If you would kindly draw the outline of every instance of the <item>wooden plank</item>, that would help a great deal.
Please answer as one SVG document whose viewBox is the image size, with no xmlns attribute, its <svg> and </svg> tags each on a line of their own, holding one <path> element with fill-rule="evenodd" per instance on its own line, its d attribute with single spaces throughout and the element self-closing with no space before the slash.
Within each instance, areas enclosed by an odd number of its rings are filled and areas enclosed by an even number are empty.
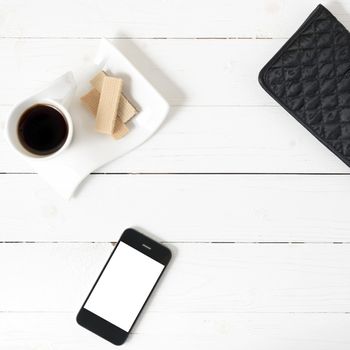
<svg viewBox="0 0 350 350">
<path fill-rule="evenodd" d="M 49 3 L 42 0 L 31 2 L 20 0 L 0 1 L 2 10 L 0 32 L 1 37 L 98 37 L 102 36 L 113 37 L 257 37 L 289 37 L 318 4 L 319 0 L 305 0 L 301 2 L 296 2 L 292 0 L 251 0 L 242 2 L 223 0 L 213 2 L 209 0 L 173 1 L 152 0 L 147 2 L 147 7 L 141 0 L 131 0 L 126 3 L 120 0 L 106 0 L 99 4 L 92 0 L 87 0 L 83 3 L 64 0 L 58 3 Z M 349 15 L 350 9 L 349 3 L 345 1 L 333 2 L 327 1 L 326 5 L 345 25 L 349 26 L 350 19 Z M 33 19 L 40 15 L 40 20 Z"/>
<path fill-rule="evenodd" d="M 284 40 L 245 40 L 241 41 L 183 40 L 170 41 L 164 40 L 138 40 L 138 44 L 147 51 L 152 52 L 159 65 L 163 66 L 162 71 L 169 73 L 177 86 L 181 86 L 182 92 L 165 78 L 162 72 L 147 59 L 131 41 L 119 40 L 119 44 L 130 57 L 134 58 L 141 71 L 146 73 L 154 84 L 174 104 L 190 105 L 211 104 L 237 104 L 256 105 L 249 107 L 199 107 L 173 108 L 169 118 L 170 137 L 167 133 L 145 146 L 145 152 L 140 153 L 135 162 L 131 159 L 131 165 L 121 163 L 103 170 L 107 172 L 285 172 L 348 172 L 348 168 L 327 150 L 285 112 L 281 108 L 271 107 L 262 108 L 261 104 L 268 106 L 275 104 L 257 84 L 257 75 L 261 65 Z M 24 96 L 44 87 L 50 80 L 67 70 L 80 65 L 93 55 L 97 40 L 11 40 L 0 40 L 0 57 L 4 63 L 0 68 L 0 72 L 5 82 L 0 89 L 3 103 L 14 103 Z M 5 150 L 0 162 L 2 172 L 16 172 L 31 170 Z M 206 88 L 204 80 L 209 76 L 217 88 L 212 91 Z M 10 106 L 3 106 L 1 109 L 2 127 Z M 187 51 L 191 58 L 187 59 L 177 53 Z M 267 57 L 260 59 L 261 55 L 251 54 L 255 49 Z M 212 54 L 213 46 L 217 49 L 214 58 Z M 206 77 L 200 72 L 207 71 Z M 244 69 L 238 68 L 245 65 Z"/>
<path fill-rule="evenodd" d="M 134 332 L 123 347 L 127 349 L 166 349 L 175 350 L 188 348 L 210 350 L 214 348 L 243 350 L 252 349 L 268 350 L 273 349 L 298 350 L 307 350 L 311 349 L 326 350 L 332 349 L 343 350 L 348 350 L 350 343 L 350 336 L 348 330 L 350 326 L 350 316 L 346 314 L 277 314 L 195 313 L 160 313 L 148 312 L 138 324 Z M 44 350 L 58 349 L 63 350 L 71 350 L 72 346 L 77 350 L 115 349 L 115 347 L 81 328 L 75 322 L 75 313 L 1 313 L 0 318 L 0 348 L 15 350 L 31 349 Z"/>
<path fill-rule="evenodd" d="M 196 244 L 175 244 L 169 245 L 174 254 L 174 259 L 146 310 L 165 313 L 240 313 L 323 312 L 350 312 L 350 244 Z M 0 290 L 0 311 L 5 312 L 77 312 L 113 247 L 111 244 L 69 243 L 71 244 L 0 244 L 0 271 L 2 278 L 2 286 Z"/>
<path fill-rule="evenodd" d="M 172 107 L 169 117 L 162 128 L 147 142 L 126 156 L 95 171 L 101 173 L 281 173 L 349 173 L 349 168 L 319 142 L 297 122 L 279 107 Z M 32 172 L 30 166 L 12 151 L 3 138 L 0 138 L 0 172 Z M 9 108 L 0 106 L 0 121 L 4 124 Z"/>
<path fill-rule="evenodd" d="M 255 175 L 92 175 L 85 182 L 75 198 L 69 201 L 62 199 L 41 180 L 35 175 L 1 175 L 0 180 L 1 196 L 0 241 L 115 241 L 126 227 L 137 226 L 154 234 L 164 241 L 215 241 L 254 242 L 258 241 L 271 242 L 350 242 L 350 221 L 348 210 L 348 203 L 350 195 L 350 176 Z M 103 206 L 103 211 L 95 211 Z"/>
<path fill-rule="evenodd" d="M 286 40 L 274 40 L 117 40 L 115 43 L 172 105 L 276 105 L 257 83 L 258 71 Z M 62 39 L 53 40 L 45 39 L 7 39 L 0 41 L 0 73 L 4 84 L 0 85 L 1 104 L 9 104 L 16 103 L 21 97 L 29 95 L 45 86 L 58 76 L 72 69 L 78 69 L 92 59 L 99 42 L 95 39 L 74 39 L 70 40 Z M 208 89 L 208 80 L 214 88 Z"/>
</svg>

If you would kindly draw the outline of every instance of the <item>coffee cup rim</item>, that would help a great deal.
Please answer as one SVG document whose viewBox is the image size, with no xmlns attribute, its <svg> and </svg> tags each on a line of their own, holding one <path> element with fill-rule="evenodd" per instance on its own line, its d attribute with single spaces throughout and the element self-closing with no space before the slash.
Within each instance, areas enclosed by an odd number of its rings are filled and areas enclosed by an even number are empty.
<svg viewBox="0 0 350 350">
<path fill-rule="evenodd" d="M 40 160 L 46 160 L 55 157 L 64 151 L 68 147 L 72 140 L 73 134 L 73 125 L 72 118 L 68 110 L 64 106 L 53 99 L 47 98 L 42 99 L 31 99 L 23 101 L 14 106 L 8 117 L 5 128 L 6 132 L 6 137 L 9 143 L 12 147 L 14 149 L 23 156 L 28 158 Z M 40 104 L 50 106 L 58 110 L 62 115 L 64 117 L 67 124 L 68 132 L 66 140 L 63 144 L 58 150 L 53 153 L 45 155 L 39 155 L 31 152 L 23 146 L 19 139 L 17 129 L 18 131 L 18 123 L 21 117 L 25 111 L 34 106 Z"/>
</svg>

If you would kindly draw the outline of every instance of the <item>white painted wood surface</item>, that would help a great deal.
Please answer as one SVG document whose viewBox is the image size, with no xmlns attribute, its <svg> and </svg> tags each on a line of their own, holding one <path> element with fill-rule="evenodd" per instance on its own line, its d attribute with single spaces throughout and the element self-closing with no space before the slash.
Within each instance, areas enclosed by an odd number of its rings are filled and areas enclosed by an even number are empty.
<svg viewBox="0 0 350 350">
<path fill-rule="evenodd" d="M 168 245 L 174 253 L 174 260 L 159 286 L 147 309 L 154 312 L 169 313 L 284 313 L 301 312 L 305 313 L 318 312 L 350 312 L 350 244 L 276 244 L 172 243 Z M 73 312 L 79 309 L 91 286 L 97 277 L 113 247 L 110 243 L 64 243 L 56 244 L 48 243 L 7 244 L 0 246 L 0 265 L 3 284 L 7 287 L 0 290 L 0 307 L 2 311 L 21 312 Z"/>
<path fill-rule="evenodd" d="M 172 350 L 197 348 L 208 350 L 215 348 L 244 350 L 249 349 L 258 349 L 262 350 L 279 349 L 294 350 L 299 348 L 325 350 L 333 349 L 342 350 L 348 350 L 350 341 L 348 329 L 350 325 L 349 315 L 336 313 L 315 314 L 311 313 L 212 313 L 157 313 L 149 312 L 138 324 L 123 349 L 168 349 Z M 1 344 L 6 349 L 53 350 L 51 349 L 69 350 L 73 348 L 89 350 L 112 350 L 116 347 L 103 341 L 75 324 L 75 313 L 32 313 L 0 313 L 0 331 L 2 340 Z"/>
<path fill-rule="evenodd" d="M 131 0 L 127 2 L 108 0 L 99 3 L 93 0 L 54 3 L 43 0 L 28 1 L 24 0 L 0 0 L 2 10 L 1 37 L 62 37 L 66 38 L 77 37 L 116 37 L 187 38 L 216 37 L 235 38 L 258 37 L 268 38 L 273 37 L 289 37 L 296 28 L 320 2 L 316 0 L 307 0 L 300 4 L 292 0 L 253 0 L 245 1 L 217 0 L 214 5 L 210 0 L 193 0 L 189 3 L 185 0 L 156 0 L 148 1 L 147 6 L 140 6 L 139 0 Z M 350 23 L 349 8 L 349 3 L 345 1 L 325 1 L 324 4 L 345 24 Z"/>
<path fill-rule="evenodd" d="M 350 243 L 349 218 L 350 175 L 229 175 L 188 174 L 166 175 L 162 174 L 152 175 L 91 175 L 82 186 L 76 198 L 68 202 L 60 198 L 35 175 L 8 174 L 0 176 L 3 206 L 0 217 L 0 225 L 4 228 L 0 232 L 0 241 L 42 241 L 107 242 L 116 241 L 124 228 L 131 226 L 145 229 L 166 242 L 344 242 Z"/>
<path fill-rule="evenodd" d="M 256 81 L 259 70 L 297 28 L 319 2 L 314 0 L 185 1 L 181 0 L 123 1 L 117 0 L 87 1 L 0 0 L 0 129 L 4 126 L 7 114 L 13 103 L 44 86 L 55 77 L 90 60 L 100 36 L 112 38 L 116 44 L 167 99 L 172 106 L 168 121 L 150 141 L 129 155 L 98 170 L 89 177 L 73 200 L 67 201 L 60 198 L 20 159 L 14 155 L 0 135 L 0 271 L 2 281 L 0 291 L 0 349 L 20 350 L 113 349 L 110 345 L 76 325 L 75 314 L 123 229 L 129 226 L 137 227 L 166 243 L 174 252 L 174 260 L 127 344 L 125 349 L 257 349 L 344 350 L 350 347 L 350 222 L 349 211 L 350 185 L 349 168 L 327 150 L 264 93 Z M 350 4 L 345 1 L 329 1 L 324 4 L 350 29 Z"/>
<path fill-rule="evenodd" d="M 286 40 L 149 40 L 120 40 L 116 42 L 123 51 L 164 95 L 173 106 L 168 120 L 160 133 L 135 152 L 126 157 L 103 168 L 102 172 L 238 172 L 272 173 L 289 172 L 315 172 L 348 173 L 349 169 L 272 100 L 258 85 L 257 75 L 264 63 Z M 0 86 L 1 102 L 0 110 L 2 126 L 12 103 L 29 94 L 44 87 L 49 81 L 92 57 L 98 41 L 87 39 L 60 40 L 52 39 L 2 39 L 0 43 L 0 60 L 4 63 L 0 68 L 0 74 L 7 83 Z M 25 163 L 13 156 L 1 139 L 0 150 L 3 155 L 0 161 L 0 172 L 27 172 L 31 170 Z M 187 52 L 179 56 L 178 52 Z"/>
</svg>

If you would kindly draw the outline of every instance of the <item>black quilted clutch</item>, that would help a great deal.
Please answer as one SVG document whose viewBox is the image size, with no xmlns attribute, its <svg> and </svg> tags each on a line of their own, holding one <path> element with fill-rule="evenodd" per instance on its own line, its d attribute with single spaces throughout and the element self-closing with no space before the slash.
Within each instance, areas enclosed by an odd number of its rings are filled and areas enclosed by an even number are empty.
<svg viewBox="0 0 350 350">
<path fill-rule="evenodd" d="M 298 30 L 266 65 L 259 74 L 259 81 L 263 88 L 295 118 L 327 147 L 350 167 L 350 34 L 340 22 L 323 6 L 319 5 L 312 13 Z"/>
</svg>

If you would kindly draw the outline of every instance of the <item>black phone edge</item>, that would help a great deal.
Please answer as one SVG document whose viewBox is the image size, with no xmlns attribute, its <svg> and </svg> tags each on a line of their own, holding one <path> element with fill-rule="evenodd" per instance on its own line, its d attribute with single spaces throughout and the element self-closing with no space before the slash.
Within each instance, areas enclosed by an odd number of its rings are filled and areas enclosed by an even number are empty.
<svg viewBox="0 0 350 350">
<path fill-rule="evenodd" d="M 172 255 L 170 249 L 145 235 L 131 228 L 129 228 L 124 231 L 106 262 L 78 313 L 76 317 L 76 322 L 81 326 L 115 345 L 122 345 L 126 340 L 129 335 L 158 283 L 171 259 Z M 86 303 L 98 282 L 118 246 L 121 241 L 124 242 L 135 249 L 164 265 L 163 269 L 141 308 L 129 331 L 127 332 L 106 320 L 86 309 L 84 307 Z M 155 249 L 157 253 L 162 252 L 165 254 L 154 257 L 150 252 Z"/>
</svg>

